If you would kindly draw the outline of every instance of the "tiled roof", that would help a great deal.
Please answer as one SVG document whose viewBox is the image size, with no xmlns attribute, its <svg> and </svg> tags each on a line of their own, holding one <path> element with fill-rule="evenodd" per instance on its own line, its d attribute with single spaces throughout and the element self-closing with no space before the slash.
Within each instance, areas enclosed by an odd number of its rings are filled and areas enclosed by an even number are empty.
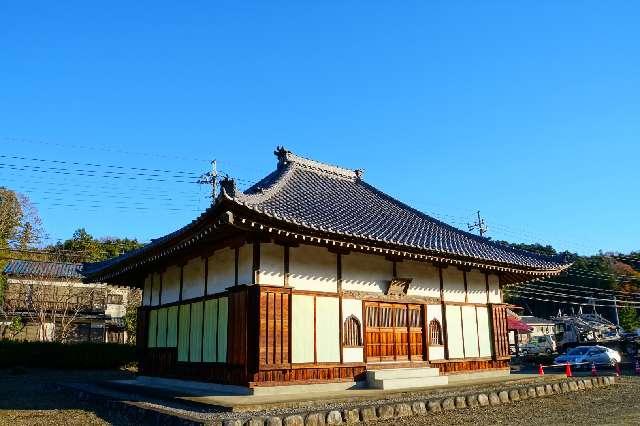
<svg viewBox="0 0 640 426">
<path fill-rule="evenodd" d="M 563 258 L 545 256 L 513 248 L 455 228 L 429 216 L 397 200 L 363 181 L 361 170 L 351 170 L 300 157 L 279 147 L 276 152 L 279 162 L 276 170 L 242 193 L 236 191 L 232 182 L 227 181 L 215 203 L 189 224 L 142 247 L 106 261 L 85 265 L 84 272 L 90 279 L 118 275 L 118 269 L 127 268 L 151 255 L 157 258 L 185 245 L 185 241 L 194 241 L 193 237 L 210 218 L 230 207 L 249 212 L 262 218 L 286 226 L 331 236 L 338 240 L 364 240 L 374 246 L 383 247 L 393 246 L 402 250 L 445 258 L 463 258 L 474 264 L 498 264 L 504 267 L 548 273 L 556 273 L 570 265 Z"/>
<path fill-rule="evenodd" d="M 423 213 L 395 199 L 363 181 L 362 172 L 327 165 L 297 156 L 288 151 L 278 150 L 279 168 L 243 193 L 236 194 L 232 200 L 257 212 L 278 220 L 317 231 L 359 238 L 375 242 L 398 245 L 408 249 L 460 256 L 481 260 L 508 264 L 526 268 L 557 269 L 565 264 L 561 258 L 545 256 L 513 248 L 455 228 Z"/>
<path fill-rule="evenodd" d="M 554 322 L 550 320 L 545 319 L 533 316 L 520 316 L 521 321 L 529 325 L 554 325 Z"/>
<path fill-rule="evenodd" d="M 82 280 L 84 277 L 82 263 L 52 262 L 48 262 L 21 260 L 11 260 L 5 267 L 3 272 L 7 275 L 18 277 L 35 277 L 58 278 L 62 278 Z"/>
</svg>

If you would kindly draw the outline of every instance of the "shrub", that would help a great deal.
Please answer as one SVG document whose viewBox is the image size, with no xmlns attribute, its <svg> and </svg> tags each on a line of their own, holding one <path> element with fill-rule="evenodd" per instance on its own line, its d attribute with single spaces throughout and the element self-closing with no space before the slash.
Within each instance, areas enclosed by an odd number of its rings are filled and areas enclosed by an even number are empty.
<svg viewBox="0 0 640 426">
<path fill-rule="evenodd" d="M 0 343 L 0 368 L 10 368 L 18 366 L 27 367 L 65 369 L 108 369 L 121 367 L 136 361 L 136 351 L 135 346 L 109 343 L 86 343 L 64 344 L 56 342 L 23 342 L 3 340 Z"/>
</svg>

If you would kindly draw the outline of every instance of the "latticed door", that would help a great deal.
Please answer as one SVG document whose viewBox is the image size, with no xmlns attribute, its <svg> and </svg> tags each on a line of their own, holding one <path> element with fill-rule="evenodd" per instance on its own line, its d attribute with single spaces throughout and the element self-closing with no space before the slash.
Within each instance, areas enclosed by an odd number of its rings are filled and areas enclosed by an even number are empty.
<svg viewBox="0 0 640 426">
<path fill-rule="evenodd" d="M 421 360 L 423 352 L 422 344 L 423 338 L 422 334 L 424 329 L 423 324 L 422 307 L 418 305 L 399 304 L 378 302 L 365 302 L 365 347 L 368 362 Z"/>
</svg>

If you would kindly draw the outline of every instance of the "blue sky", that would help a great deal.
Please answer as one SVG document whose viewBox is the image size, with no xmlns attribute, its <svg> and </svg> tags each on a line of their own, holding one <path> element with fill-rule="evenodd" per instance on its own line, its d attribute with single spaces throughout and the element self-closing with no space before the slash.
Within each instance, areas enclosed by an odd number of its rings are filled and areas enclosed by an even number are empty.
<svg viewBox="0 0 640 426">
<path fill-rule="evenodd" d="M 220 169 L 245 180 L 255 180 L 275 167 L 274 148 L 280 144 L 302 155 L 351 168 L 365 168 L 365 180 L 398 198 L 460 227 L 470 221 L 478 208 L 486 218 L 492 238 L 550 243 L 558 248 L 586 253 L 640 249 L 640 198 L 638 193 L 640 148 L 640 5 L 635 2 L 557 1 L 519 2 L 354 2 L 139 2 L 122 2 L 3 2 L 0 6 L 0 138 L 0 183 L 27 193 L 38 206 L 51 240 L 65 239 L 80 225 L 96 236 L 117 235 L 147 240 L 171 231 L 193 219 L 206 205 L 207 189 L 181 178 L 207 171 L 209 159 L 217 158 Z M 153 173 L 132 168 L 160 169 L 161 183 L 138 175 Z M 92 164 L 88 165 L 55 163 L 50 160 Z"/>
</svg>

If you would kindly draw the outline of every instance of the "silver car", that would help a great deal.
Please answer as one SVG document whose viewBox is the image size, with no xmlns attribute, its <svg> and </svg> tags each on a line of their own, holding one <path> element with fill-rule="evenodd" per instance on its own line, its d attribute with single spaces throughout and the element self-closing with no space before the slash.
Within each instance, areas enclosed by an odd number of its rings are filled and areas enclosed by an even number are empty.
<svg viewBox="0 0 640 426">
<path fill-rule="evenodd" d="M 566 353 L 555 358 L 555 364 L 564 364 L 568 363 L 573 365 L 577 364 L 587 368 L 592 364 L 614 366 L 621 361 L 621 357 L 620 353 L 612 349 L 602 346 L 580 346 L 569 349 Z"/>
</svg>

